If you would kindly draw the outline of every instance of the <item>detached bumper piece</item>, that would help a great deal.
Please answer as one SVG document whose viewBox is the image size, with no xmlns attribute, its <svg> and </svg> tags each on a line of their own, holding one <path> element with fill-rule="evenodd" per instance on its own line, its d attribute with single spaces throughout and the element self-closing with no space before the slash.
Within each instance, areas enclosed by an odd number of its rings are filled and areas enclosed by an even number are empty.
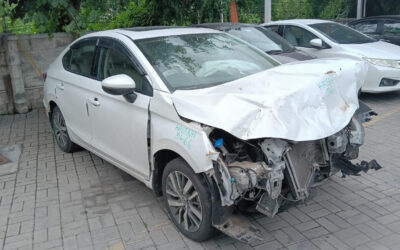
<svg viewBox="0 0 400 250">
<path fill-rule="evenodd" d="M 258 242 L 263 240 L 260 229 L 259 229 L 252 225 L 248 218 L 242 215 L 237 213 L 238 214 L 233 214 L 222 223 L 218 224 L 214 224 L 215 229 L 216 228 L 225 234 L 242 242 L 249 244 Z"/>
<path fill-rule="evenodd" d="M 344 176 L 349 175 L 359 176 L 361 171 L 366 172 L 371 169 L 378 170 L 382 168 L 382 167 L 376 160 L 372 160 L 368 162 L 366 161 L 361 161 L 361 163 L 354 164 L 348 160 L 343 158 L 338 155 L 333 155 L 332 158 L 332 163 L 333 167 L 340 169 L 342 173 L 342 177 L 346 177 Z"/>
</svg>

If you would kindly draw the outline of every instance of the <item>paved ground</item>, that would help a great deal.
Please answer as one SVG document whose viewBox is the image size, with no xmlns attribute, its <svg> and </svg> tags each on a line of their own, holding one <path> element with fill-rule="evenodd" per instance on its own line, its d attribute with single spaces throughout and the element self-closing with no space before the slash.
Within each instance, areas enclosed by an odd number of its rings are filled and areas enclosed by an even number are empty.
<svg viewBox="0 0 400 250">
<path fill-rule="evenodd" d="M 316 189 L 314 198 L 306 204 L 295 207 L 271 219 L 261 216 L 254 216 L 254 222 L 264 229 L 264 242 L 256 246 L 245 245 L 223 235 L 218 235 L 212 240 L 200 244 L 189 240 L 178 233 L 165 214 L 160 203 L 149 189 L 131 177 L 86 151 L 70 154 L 63 154 L 55 145 L 48 121 L 43 110 L 35 110 L 25 115 L 0 116 L 0 145 L 23 144 L 23 149 L 19 171 L 15 174 L 0 177 L 0 249 L 45 249 L 49 248 L 66 249 L 177 249 L 187 248 L 192 249 L 281 249 L 400 249 L 400 153 L 400 93 L 381 95 L 365 95 L 361 97 L 381 115 L 367 125 L 366 145 L 362 149 L 361 156 L 365 159 L 376 159 L 386 168 L 358 177 L 341 178 L 337 175 L 323 185 Z"/>
</svg>

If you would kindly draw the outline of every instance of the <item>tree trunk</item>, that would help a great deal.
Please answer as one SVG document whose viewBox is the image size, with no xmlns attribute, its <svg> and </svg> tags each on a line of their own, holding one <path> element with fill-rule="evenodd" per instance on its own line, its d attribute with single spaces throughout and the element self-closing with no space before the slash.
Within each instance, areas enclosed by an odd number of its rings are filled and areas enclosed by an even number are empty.
<svg viewBox="0 0 400 250">
<path fill-rule="evenodd" d="M 81 0 L 71 0 L 71 3 L 74 8 L 78 11 L 80 10 L 80 8 Z"/>
</svg>

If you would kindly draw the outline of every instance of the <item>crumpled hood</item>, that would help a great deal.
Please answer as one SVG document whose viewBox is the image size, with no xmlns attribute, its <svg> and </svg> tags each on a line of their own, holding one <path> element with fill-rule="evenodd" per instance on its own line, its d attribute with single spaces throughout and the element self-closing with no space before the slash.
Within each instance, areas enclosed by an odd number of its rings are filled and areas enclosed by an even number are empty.
<svg viewBox="0 0 400 250">
<path fill-rule="evenodd" d="M 347 125 L 358 107 L 358 91 L 365 79 L 367 68 L 365 62 L 346 59 L 316 59 L 308 61 L 298 62 L 283 65 L 221 85 L 197 90 L 177 90 L 171 96 L 172 100 L 179 115 L 194 121 L 224 130 L 241 139 L 272 138 L 279 138 L 300 141 L 314 140 L 327 137 L 339 131 Z"/>
</svg>

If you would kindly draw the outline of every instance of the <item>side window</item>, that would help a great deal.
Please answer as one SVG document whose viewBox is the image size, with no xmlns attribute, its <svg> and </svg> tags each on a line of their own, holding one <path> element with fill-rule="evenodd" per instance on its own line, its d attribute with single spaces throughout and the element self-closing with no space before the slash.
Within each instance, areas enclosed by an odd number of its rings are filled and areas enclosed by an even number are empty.
<svg viewBox="0 0 400 250">
<path fill-rule="evenodd" d="M 71 55 L 72 53 L 70 49 L 63 57 L 62 60 L 63 67 L 67 70 L 70 70 Z"/>
<path fill-rule="evenodd" d="M 69 66 L 66 61 L 67 69 L 72 72 L 86 76 L 90 76 L 94 77 L 95 75 L 92 74 L 93 59 L 95 54 L 96 44 L 96 39 L 91 39 L 76 43 L 76 44 L 72 45 L 70 52 L 66 54 L 71 53 L 69 56 L 71 56 Z M 66 56 L 65 60 L 69 59 Z"/>
<path fill-rule="evenodd" d="M 400 36 L 400 21 L 396 21 L 389 20 L 385 21 L 383 28 L 383 35 L 388 36 Z"/>
<path fill-rule="evenodd" d="M 136 87 L 136 91 L 142 93 L 147 94 L 152 91 L 150 86 L 143 75 L 138 72 L 131 59 L 125 51 L 119 46 L 113 46 L 105 49 L 103 46 L 101 53 L 101 62 L 99 70 L 99 75 L 100 81 L 108 77 L 120 74 L 125 74 L 131 77 L 135 81 Z"/>
<path fill-rule="evenodd" d="M 277 25 L 273 26 L 265 26 L 265 28 L 266 28 L 277 33 L 278 35 L 279 33 L 279 26 Z"/>
<path fill-rule="evenodd" d="M 363 33 L 369 34 L 373 34 L 376 33 L 378 25 L 378 24 L 377 20 L 370 20 L 372 21 L 367 21 L 358 23 L 354 25 L 353 24 L 353 28 Z"/>
<path fill-rule="evenodd" d="M 290 43 L 294 46 L 302 47 L 306 47 L 310 48 L 310 42 L 312 39 L 319 38 L 313 34 L 305 29 L 293 26 L 285 26 L 283 33 L 283 37 Z"/>
</svg>

